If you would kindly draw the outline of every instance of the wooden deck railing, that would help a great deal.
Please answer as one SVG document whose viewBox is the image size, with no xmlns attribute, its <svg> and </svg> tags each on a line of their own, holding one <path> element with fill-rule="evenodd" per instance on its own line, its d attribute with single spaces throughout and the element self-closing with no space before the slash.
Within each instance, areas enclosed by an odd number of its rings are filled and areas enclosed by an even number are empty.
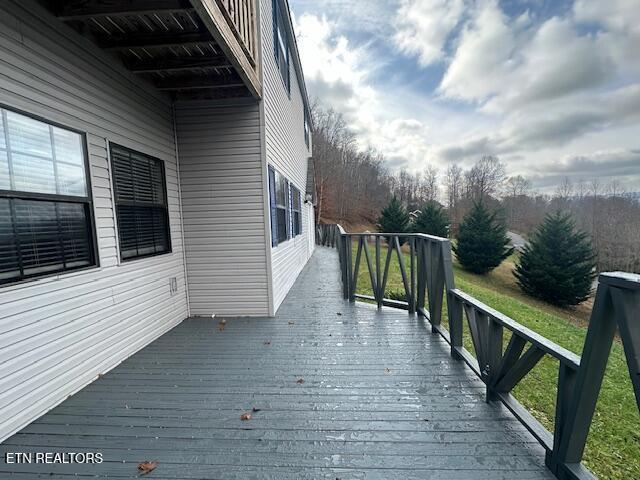
<svg viewBox="0 0 640 480">
<path fill-rule="evenodd" d="M 439 334 L 450 344 L 452 357 L 466 362 L 485 384 L 487 401 L 501 401 L 546 449 L 546 465 L 561 480 L 595 478 L 581 462 L 605 369 L 617 326 L 622 341 L 638 407 L 640 410 L 640 275 L 616 272 L 601 274 L 582 356 L 578 356 L 486 305 L 455 287 L 450 240 L 422 234 L 366 233 L 347 233 L 338 225 L 319 225 L 316 234 L 317 244 L 338 248 L 344 298 L 353 301 L 361 299 L 418 313 L 430 322 L 433 332 Z M 554 432 L 550 432 L 512 396 L 511 391 L 546 355 L 558 360 L 559 365 Z M 385 298 L 391 258 L 397 256 L 405 297 L 405 301 Z M 356 294 L 358 275 L 364 257 L 373 296 Z M 466 318 L 475 355 L 463 347 L 463 330 Z M 447 312 L 448 330 L 442 325 L 443 311 Z M 403 253 L 402 243 L 408 244 Z"/>
<path fill-rule="evenodd" d="M 228 24 L 239 42 L 252 66 L 256 67 L 256 35 L 257 21 L 255 4 L 255 0 L 216 0 L 223 13 Z"/>
</svg>

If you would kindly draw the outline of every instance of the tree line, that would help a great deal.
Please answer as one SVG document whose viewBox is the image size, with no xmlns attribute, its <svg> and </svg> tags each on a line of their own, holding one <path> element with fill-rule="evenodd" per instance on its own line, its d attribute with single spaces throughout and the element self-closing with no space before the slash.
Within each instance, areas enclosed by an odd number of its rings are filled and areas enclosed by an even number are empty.
<svg viewBox="0 0 640 480">
<path fill-rule="evenodd" d="M 474 165 L 465 169 L 454 163 L 441 172 L 432 165 L 425 165 L 421 172 L 413 173 L 403 169 L 395 173 L 387 168 L 384 157 L 373 149 L 363 150 L 358 148 L 355 134 L 350 130 L 341 114 L 316 104 L 313 108 L 313 120 L 314 170 L 316 182 L 316 218 L 318 222 L 339 222 L 351 226 L 374 226 L 381 212 L 393 197 L 416 219 L 426 208 L 432 216 L 434 205 L 442 207 L 449 223 L 448 232 L 451 237 L 456 235 L 465 216 L 480 202 L 509 230 L 530 238 L 543 223 L 547 215 L 559 212 L 568 215 L 578 231 L 584 232 L 593 246 L 597 271 L 620 270 L 640 273 L 640 199 L 627 194 L 616 181 L 606 184 L 597 179 L 588 181 L 564 179 L 553 193 L 544 194 L 534 190 L 530 180 L 520 175 L 507 176 L 505 164 L 493 156 L 481 156 Z"/>
</svg>

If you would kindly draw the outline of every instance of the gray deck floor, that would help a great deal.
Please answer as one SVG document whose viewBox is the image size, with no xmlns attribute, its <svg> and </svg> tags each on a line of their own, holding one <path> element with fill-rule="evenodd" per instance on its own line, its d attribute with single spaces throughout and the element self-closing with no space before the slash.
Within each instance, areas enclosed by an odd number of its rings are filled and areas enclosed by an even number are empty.
<svg viewBox="0 0 640 480">
<path fill-rule="evenodd" d="M 11 452 L 102 452 L 105 461 L 98 465 L 10 465 L 0 461 L 0 479 L 14 474 L 17 478 L 65 478 L 69 475 L 136 477 L 139 462 L 154 460 L 160 462 L 148 478 L 280 479 L 519 479 L 553 478 L 544 466 L 542 449 L 506 409 L 483 402 L 483 386 L 463 364 L 450 359 L 447 346 L 438 336 L 432 335 L 421 320 L 402 311 L 350 304 L 341 299 L 336 252 L 319 247 L 274 319 L 229 319 L 223 331 L 218 330 L 218 320 L 189 319 L 0 445 L 0 453 Z M 241 413 L 257 409 L 248 421 L 239 420 Z"/>
</svg>

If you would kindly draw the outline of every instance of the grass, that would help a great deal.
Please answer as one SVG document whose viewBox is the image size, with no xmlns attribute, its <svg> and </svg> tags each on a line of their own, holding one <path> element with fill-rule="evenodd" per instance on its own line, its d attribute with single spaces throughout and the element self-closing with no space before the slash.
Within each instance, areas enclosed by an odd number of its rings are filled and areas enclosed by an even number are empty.
<svg viewBox="0 0 640 480">
<path fill-rule="evenodd" d="M 620 479 L 640 479 L 640 419 L 621 343 L 614 342 L 585 451 L 584 464 L 601 478 Z M 573 309 L 562 309 L 526 296 L 519 290 L 511 273 L 515 257 L 510 257 L 499 268 L 484 276 L 469 273 L 454 262 L 454 272 L 456 287 L 558 344 L 580 355 L 583 347 L 591 306 L 590 301 Z M 549 430 L 553 431 L 555 408 L 558 362 L 546 356 L 513 391 L 514 396 Z M 393 255 L 386 292 L 404 292 L 397 256 Z M 358 276 L 357 294 L 372 295 L 368 269 L 363 255 Z M 464 340 L 466 350 L 473 351 L 466 321 Z M 409 265 L 408 254 L 405 253 L 405 265 Z M 510 336 L 505 332 L 505 343 Z"/>
</svg>

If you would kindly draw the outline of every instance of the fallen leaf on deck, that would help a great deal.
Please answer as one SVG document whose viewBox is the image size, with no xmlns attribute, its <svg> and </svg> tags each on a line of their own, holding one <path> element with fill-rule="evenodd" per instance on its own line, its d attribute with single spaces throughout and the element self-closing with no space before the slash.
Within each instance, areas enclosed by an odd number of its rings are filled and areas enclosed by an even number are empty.
<svg viewBox="0 0 640 480">
<path fill-rule="evenodd" d="M 261 409 L 254 407 L 252 408 L 252 412 L 257 413 L 255 412 L 260 412 L 261 410 Z"/>
<path fill-rule="evenodd" d="M 250 420 L 252 417 L 251 413 L 247 412 L 244 412 L 240 417 L 241 420 L 246 421 Z"/>
<path fill-rule="evenodd" d="M 157 461 L 144 461 L 146 462 L 142 462 L 138 465 L 138 469 L 141 474 L 141 475 L 145 475 L 151 472 L 157 467 L 158 463 Z"/>
<path fill-rule="evenodd" d="M 302 384 L 306 381 L 302 378 L 300 378 L 295 382 L 298 384 Z"/>
</svg>

